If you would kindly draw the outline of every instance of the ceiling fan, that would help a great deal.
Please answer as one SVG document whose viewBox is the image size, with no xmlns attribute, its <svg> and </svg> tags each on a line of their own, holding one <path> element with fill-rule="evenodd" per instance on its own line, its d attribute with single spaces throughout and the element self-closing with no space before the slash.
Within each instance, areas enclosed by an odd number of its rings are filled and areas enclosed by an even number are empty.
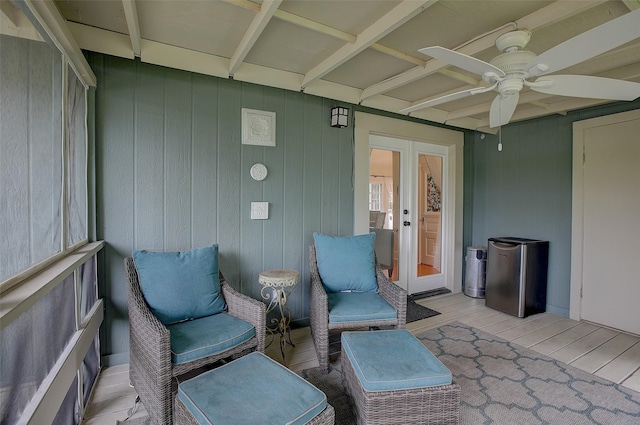
<svg viewBox="0 0 640 425">
<path fill-rule="evenodd" d="M 536 91 L 549 94 L 576 97 L 630 101 L 640 97 L 640 83 L 599 77 L 576 75 L 546 75 L 584 61 L 617 47 L 640 36 L 640 8 L 585 32 L 562 43 L 539 55 L 524 49 L 531 37 L 531 32 L 522 30 L 506 33 L 496 39 L 496 47 L 504 53 L 496 57 L 489 63 L 450 49 L 438 46 L 423 48 L 420 52 L 463 69 L 480 75 L 490 86 L 483 86 L 454 93 L 416 104 L 399 111 L 401 113 L 408 113 L 421 109 L 497 89 L 498 93 L 490 107 L 490 128 L 506 125 L 513 115 L 518 103 L 520 90 L 525 86 Z M 541 77 L 532 82 L 528 80 L 533 77 Z"/>
</svg>

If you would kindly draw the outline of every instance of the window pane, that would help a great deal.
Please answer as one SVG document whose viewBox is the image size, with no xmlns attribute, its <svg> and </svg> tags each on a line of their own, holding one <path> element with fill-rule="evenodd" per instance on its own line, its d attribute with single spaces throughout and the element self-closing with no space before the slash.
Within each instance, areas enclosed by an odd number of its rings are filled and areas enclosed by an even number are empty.
<svg viewBox="0 0 640 425">
<path fill-rule="evenodd" d="M 100 360 L 99 337 L 97 334 L 93 342 L 89 348 L 82 364 L 83 386 L 82 390 L 83 392 L 83 406 L 86 407 L 89 401 L 91 390 L 98 376 L 100 369 Z"/>
<path fill-rule="evenodd" d="M 86 143 L 85 114 L 86 108 L 84 87 L 71 68 L 69 66 L 68 71 L 67 121 L 67 138 L 66 143 L 68 164 L 67 179 L 68 188 L 67 193 L 68 228 L 67 246 L 71 246 L 87 238 L 86 213 L 87 208 L 86 189 Z"/>
<path fill-rule="evenodd" d="M 97 265 L 97 258 L 94 254 L 94 256 L 78 268 L 77 276 L 80 281 L 80 322 L 84 321 L 87 317 L 87 315 L 98 299 L 97 276 L 96 263 Z M 85 407 L 90 395 L 91 389 L 98 375 L 100 366 L 99 337 L 97 334 L 93 343 L 89 348 L 82 365 L 82 372 L 83 379 L 82 381 L 83 401 Z"/>
<path fill-rule="evenodd" d="M 3 242 L 0 246 L 0 282 L 37 264 L 61 251 L 61 209 L 62 173 L 61 142 L 62 138 L 61 91 L 61 55 L 46 43 L 0 35 L 0 138 L 0 233 L 3 237 Z"/>
<path fill-rule="evenodd" d="M 78 380 L 77 377 L 73 381 L 66 395 L 56 416 L 52 422 L 52 425 L 78 425 L 80 418 L 80 414 L 78 406 Z"/>
<path fill-rule="evenodd" d="M 369 211 L 380 211 L 381 207 L 381 196 L 382 184 L 378 183 L 370 183 L 369 188 Z"/>
<path fill-rule="evenodd" d="M 96 256 L 94 256 L 78 268 L 79 274 L 81 295 L 80 296 L 81 303 L 80 308 L 80 321 L 82 322 L 86 317 L 90 310 L 98 300 L 96 261 Z"/>
<path fill-rule="evenodd" d="M 0 399 L 0 423 L 15 423 L 24 409 L 56 362 L 75 331 L 75 304 L 73 275 L 70 275 L 42 299 L 0 331 L 0 383 L 3 389 Z"/>
</svg>

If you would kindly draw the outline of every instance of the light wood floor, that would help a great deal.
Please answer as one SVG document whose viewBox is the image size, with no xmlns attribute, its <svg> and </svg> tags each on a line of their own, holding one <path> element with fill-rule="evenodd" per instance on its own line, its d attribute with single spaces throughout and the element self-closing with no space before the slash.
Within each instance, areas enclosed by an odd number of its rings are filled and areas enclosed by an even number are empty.
<svg viewBox="0 0 640 425">
<path fill-rule="evenodd" d="M 461 294 L 449 294 L 417 301 L 442 313 L 433 317 L 408 324 L 406 328 L 415 334 L 455 321 L 462 322 L 552 357 L 581 369 L 640 392 L 640 337 L 623 333 L 588 323 L 571 320 L 548 313 L 544 313 L 521 319 L 485 307 L 484 300 L 471 298 Z M 124 419 L 135 398 L 135 392 L 128 384 L 128 364 L 105 369 L 100 375 L 83 423 L 87 425 L 114 425 L 116 420 Z M 292 331 L 292 337 L 295 347 L 286 347 L 286 364 L 291 370 L 298 371 L 317 366 L 317 360 L 308 327 Z M 277 340 L 266 351 L 269 356 L 282 363 Z M 146 415 L 143 406 L 135 416 Z"/>
</svg>

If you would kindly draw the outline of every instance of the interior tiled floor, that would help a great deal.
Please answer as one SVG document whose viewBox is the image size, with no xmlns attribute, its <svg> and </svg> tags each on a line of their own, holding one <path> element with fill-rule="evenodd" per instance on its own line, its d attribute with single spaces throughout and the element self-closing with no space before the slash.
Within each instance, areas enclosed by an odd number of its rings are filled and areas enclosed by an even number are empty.
<svg viewBox="0 0 640 425">
<path fill-rule="evenodd" d="M 640 392 L 640 337 L 623 333 L 588 323 L 571 320 L 548 313 L 544 313 L 521 319 L 485 307 L 483 299 L 474 299 L 461 294 L 449 294 L 417 301 L 442 313 L 436 316 L 408 324 L 407 329 L 416 334 L 456 320 L 532 349 Z M 136 395 L 128 383 L 128 364 L 105 368 L 99 377 L 86 413 L 84 425 L 114 425 L 115 421 L 126 418 L 128 409 L 132 406 Z M 285 346 L 286 365 L 291 369 L 297 371 L 317 366 L 317 360 L 308 327 L 292 330 L 292 337 L 295 347 Z M 282 363 L 277 340 L 266 351 L 269 356 Z M 142 406 L 135 416 L 147 415 Z"/>
</svg>

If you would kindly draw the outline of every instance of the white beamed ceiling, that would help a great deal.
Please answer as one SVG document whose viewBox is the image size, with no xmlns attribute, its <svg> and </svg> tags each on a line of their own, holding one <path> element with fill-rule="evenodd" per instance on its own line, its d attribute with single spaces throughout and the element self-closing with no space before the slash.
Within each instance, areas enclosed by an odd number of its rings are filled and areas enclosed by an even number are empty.
<svg viewBox="0 0 640 425">
<path fill-rule="evenodd" d="M 526 49 L 540 53 L 572 37 L 639 7 L 639 0 L 582 1 L 480 0 L 266 0 L 260 1 L 238 0 L 54 0 L 55 4 L 80 48 L 132 59 L 138 55 L 141 61 L 205 74 L 298 91 L 388 111 L 396 112 L 420 101 L 483 84 L 479 77 L 423 55 L 417 51 L 424 46 L 441 45 L 487 61 L 500 54 L 493 43 L 500 34 L 517 29 L 527 29 L 534 35 Z M 489 131 L 488 111 L 495 93 L 491 92 L 413 112 L 412 116 L 465 128 Z M 640 27 L 637 40 L 561 72 L 567 74 L 597 75 L 640 82 Z M 607 103 L 601 100 L 568 98 L 545 95 L 524 89 L 512 122 Z"/>
</svg>

